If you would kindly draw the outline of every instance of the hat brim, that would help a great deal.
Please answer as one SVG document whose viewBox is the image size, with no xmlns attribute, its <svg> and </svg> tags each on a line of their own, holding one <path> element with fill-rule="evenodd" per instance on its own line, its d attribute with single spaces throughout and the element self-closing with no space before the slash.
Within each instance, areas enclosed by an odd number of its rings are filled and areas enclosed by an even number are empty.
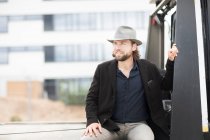
<svg viewBox="0 0 210 140">
<path fill-rule="evenodd" d="M 106 39 L 110 42 L 113 43 L 113 41 L 120 40 L 130 40 L 136 43 L 138 46 L 142 44 L 143 43 L 139 40 L 135 39 Z"/>
</svg>

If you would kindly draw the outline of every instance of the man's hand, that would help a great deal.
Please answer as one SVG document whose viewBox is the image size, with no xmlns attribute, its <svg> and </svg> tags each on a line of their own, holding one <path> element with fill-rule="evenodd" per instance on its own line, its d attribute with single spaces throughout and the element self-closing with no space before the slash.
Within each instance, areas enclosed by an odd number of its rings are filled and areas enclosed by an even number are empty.
<svg viewBox="0 0 210 140">
<path fill-rule="evenodd" d="M 93 123 L 89 125 L 86 129 L 84 133 L 85 136 L 89 135 L 91 138 L 94 134 L 97 138 L 97 136 L 98 133 L 102 133 L 102 128 L 100 123 Z"/>
<path fill-rule="evenodd" d="M 173 44 L 172 48 L 168 51 L 168 58 L 170 61 L 174 61 L 174 60 L 178 53 L 178 48 L 177 50 L 176 44 Z"/>
</svg>

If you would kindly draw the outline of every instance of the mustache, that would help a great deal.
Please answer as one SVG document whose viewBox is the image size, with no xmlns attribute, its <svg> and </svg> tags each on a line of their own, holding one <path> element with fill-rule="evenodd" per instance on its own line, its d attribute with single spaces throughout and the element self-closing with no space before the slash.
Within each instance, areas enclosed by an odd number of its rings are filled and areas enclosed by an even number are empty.
<svg viewBox="0 0 210 140">
<path fill-rule="evenodd" d="M 113 51 L 112 54 L 113 57 L 117 56 L 114 54 L 118 52 L 123 53 L 121 51 Z"/>
</svg>

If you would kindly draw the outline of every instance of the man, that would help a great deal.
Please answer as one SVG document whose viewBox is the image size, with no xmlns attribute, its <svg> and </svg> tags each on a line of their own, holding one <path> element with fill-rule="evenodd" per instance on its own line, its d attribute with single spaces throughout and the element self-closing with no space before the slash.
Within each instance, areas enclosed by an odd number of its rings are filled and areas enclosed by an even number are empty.
<svg viewBox="0 0 210 140">
<path fill-rule="evenodd" d="M 178 51 L 175 45 L 171 49 L 168 54 L 168 60 L 166 66 L 166 72 L 165 77 L 161 77 L 159 71 L 155 65 L 145 60 L 139 59 L 139 54 L 137 46 L 142 44 L 141 40 L 136 39 L 136 32 L 133 28 L 126 26 L 120 26 L 117 30 L 113 39 L 107 40 L 113 44 L 113 56 L 116 60 L 107 61 L 97 66 L 93 79 L 86 101 L 86 107 L 87 127 L 81 140 L 109 140 L 116 139 L 141 140 L 168 139 L 169 131 L 167 127 L 167 123 L 164 118 L 165 113 L 162 106 L 161 89 L 168 90 L 172 90 L 173 80 L 173 72 L 174 60 L 177 55 Z"/>
</svg>

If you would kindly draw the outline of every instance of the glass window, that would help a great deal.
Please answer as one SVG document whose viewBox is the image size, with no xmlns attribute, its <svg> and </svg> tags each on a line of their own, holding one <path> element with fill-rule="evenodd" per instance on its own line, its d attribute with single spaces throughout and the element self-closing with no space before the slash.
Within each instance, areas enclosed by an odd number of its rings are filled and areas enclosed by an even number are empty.
<svg viewBox="0 0 210 140">
<path fill-rule="evenodd" d="M 72 14 L 72 30 L 78 30 L 79 21 L 78 16 L 79 18 L 79 14 Z"/>
<path fill-rule="evenodd" d="M 58 99 L 57 86 L 56 88 L 57 84 L 57 81 L 54 79 L 46 79 L 44 82 L 44 89 L 46 93 L 48 98 L 52 100 L 57 100 Z"/>
<path fill-rule="evenodd" d="M 28 20 L 38 20 L 42 19 L 42 16 L 40 15 L 28 15 L 30 16 L 25 16 L 25 19 Z"/>
<path fill-rule="evenodd" d="M 25 19 L 25 17 L 23 16 L 10 16 L 9 19 L 11 21 L 21 21 Z"/>
<path fill-rule="evenodd" d="M 43 51 L 43 47 L 39 46 L 34 46 L 32 47 L 26 47 L 26 50 L 29 51 Z"/>
<path fill-rule="evenodd" d="M 57 92 L 59 93 L 57 93 L 59 97 L 59 99 L 64 100 L 62 101 L 67 102 L 66 99 L 66 95 L 68 95 L 68 90 L 69 92 L 68 88 L 69 88 L 68 84 L 68 80 L 59 80 L 57 87 L 58 85 L 58 91 Z"/>
<path fill-rule="evenodd" d="M 67 104 L 84 104 L 85 102 L 86 95 L 90 86 L 91 82 L 91 78 L 78 78 L 74 79 L 63 79 L 57 80 L 57 87 L 58 91 L 57 95 L 59 95 L 59 99 L 63 101 Z"/>
<path fill-rule="evenodd" d="M 67 27 L 66 26 L 67 30 L 73 30 L 74 21 L 73 20 L 73 14 L 68 14 L 70 15 L 66 15 L 66 20 L 68 24 L 66 25 Z"/>
<path fill-rule="evenodd" d="M 90 78 L 86 78 L 86 80 L 84 77 L 83 79 L 79 79 L 79 94 L 81 94 L 86 95 L 90 86 L 91 82 L 91 79 Z"/>
<path fill-rule="evenodd" d="M 90 58 L 91 61 L 98 60 L 98 56 L 97 58 L 98 55 L 97 52 L 96 48 L 97 50 L 97 45 L 95 44 L 90 44 L 90 56 L 89 54 Z"/>
<path fill-rule="evenodd" d="M 67 55 L 66 46 L 56 46 L 55 49 L 55 61 L 58 62 L 63 62 L 67 61 L 67 57 L 68 59 Z"/>
<path fill-rule="evenodd" d="M 88 30 L 89 28 L 90 23 L 89 18 L 89 14 L 87 13 L 81 13 L 83 14 L 79 14 L 79 23 L 78 21 L 79 25 L 78 25 L 80 30 Z"/>
<path fill-rule="evenodd" d="M 11 52 L 21 52 L 25 51 L 25 47 L 10 47 L 9 50 Z"/>
<path fill-rule="evenodd" d="M 6 48 L 0 48 L 0 64 L 8 64 L 8 49 Z"/>
<path fill-rule="evenodd" d="M 144 28 L 145 26 L 145 12 L 107 12 L 103 13 L 77 13 L 65 15 L 55 15 L 54 17 L 51 15 L 46 15 L 44 16 L 45 26 L 45 30 L 49 30 L 62 31 L 68 31 L 87 30 L 96 30 L 94 29 L 102 30 L 106 30 L 115 29 L 121 25 L 125 25 L 130 26 L 136 28 Z"/>
<path fill-rule="evenodd" d="M 77 57 L 79 57 L 77 51 L 77 49 L 75 45 L 69 45 L 67 48 L 68 59 L 69 61 L 73 61 L 78 60 Z"/>
<path fill-rule="evenodd" d="M 45 46 L 44 48 L 45 58 L 45 62 L 54 62 L 55 60 L 54 46 Z"/>
<path fill-rule="evenodd" d="M 62 62 L 87 61 L 99 61 L 108 59 L 112 58 L 112 47 L 108 47 L 108 48 L 102 44 L 73 44 L 71 45 L 52 46 L 46 46 L 44 47 L 45 55 L 45 62 Z"/>
<path fill-rule="evenodd" d="M 8 32 L 8 17 L 4 16 L 0 16 L 0 33 L 3 32 Z"/>
<path fill-rule="evenodd" d="M 52 27 L 54 27 L 53 22 L 53 16 L 51 15 L 45 15 L 43 16 L 44 20 L 44 30 L 47 31 L 51 31 L 55 28 Z"/>
<path fill-rule="evenodd" d="M 123 25 L 125 25 L 125 13 L 123 12 L 117 12 L 113 13 L 113 24 L 112 28 L 115 29 L 120 26 Z"/>
<path fill-rule="evenodd" d="M 73 95 L 75 95 L 79 94 L 79 84 L 77 79 L 73 79 L 69 80 L 69 93 Z"/>
<path fill-rule="evenodd" d="M 96 21 L 95 14 L 89 13 L 81 13 L 83 14 L 79 14 L 79 19 L 78 24 L 79 22 L 78 26 L 80 30 L 86 30 L 95 29 L 96 25 Z"/>
<path fill-rule="evenodd" d="M 143 12 L 136 12 L 136 18 L 137 16 L 136 20 L 137 18 L 136 24 L 137 22 L 137 28 L 144 29 L 145 28 L 145 24 L 148 22 L 144 22 L 149 20 L 150 19 L 146 19 L 146 15 L 145 14 L 147 13 Z M 149 16 L 148 15 L 148 17 L 149 17 Z"/>
<path fill-rule="evenodd" d="M 54 18 L 54 30 L 57 31 L 63 31 L 67 30 L 67 16 L 65 15 L 55 15 Z"/>
<path fill-rule="evenodd" d="M 97 25 L 97 17 L 96 13 L 89 13 L 89 29 L 94 30 L 96 29 Z"/>
<path fill-rule="evenodd" d="M 91 59 L 91 60 L 96 61 L 97 60 L 101 61 L 99 60 L 104 60 L 104 48 L 102 44 L 90 44 L 91 50 L 91 55 L 90 53 Z"/>
<path fill-rule="evenodd" d="M 80 26 L 80 24 L 81 24 L 79 20 L 79 15 L 81 14 L 67 14 L 69 15 L 65 15 L 65 29 L 68 30 L 78 30 Z"/>
<path fill-rule="evenodd" d="M 96 50 L 98 60 L 104 60 L 105 58 L 105 54 L 104 53 L 106 48 L 103 47 L 109 47 L 102 44 L 99 44 L 94 46 L 97 48 L 95 48 Z"/>
<path fill-rule="evenodd" d="M 30 15 L 26 16 L 10 16 L 9 19 L 11 21 L 17 21 L 30 20 L 41 20 L 42 18 L 42 16 L 40 15 Z"/>
<path fill-rule="evenodd" d="M 80 54 L 80 60 L 83 61 L 90 61 L 91 59 L 91 47 L 89 45 L 83 44 L 79 46 L 80 52 L 79 50 Z"/>
<path fill-rule="evenodd" d="M 102 26 L 101 24 L 102 29 L 106 30 L 109 29 L 113 29 L 113 14 L 111 13 L 101 13 L 101 22 Z"/>
<path fill-rule="evenodd" d="M 80 45 L 79 44 L 75 44 L 74 47 L 74 51 L 73 49 L 74 53 L 74 61 L 81 61 L 81 51 L 80 53 L 81 49 L 80 51 Z"/>
<path fill-rule="evenodd" d="M 32 46 L 28 47 L 12 47 L 8 48 L 9 50 L 9 52 L 23 52 L 36 51 L 43 51 L 43 48 L 40 46 Z"/>
<path fill-rule="evenodd" d="M 137 18 L 136 12 L 128 12 L 126 15 L 126 25 L 136 28 L 137 26 L 137 22 L 136 18 Z"/>
<path fill-rule="evenodd" d="M 107 48 L 104 48 L 104 54 L 105 60 L 109 60 L 113 59 L 112 55 L 113 47 L 111 46 L 102 46 Z"/>
</svg>

